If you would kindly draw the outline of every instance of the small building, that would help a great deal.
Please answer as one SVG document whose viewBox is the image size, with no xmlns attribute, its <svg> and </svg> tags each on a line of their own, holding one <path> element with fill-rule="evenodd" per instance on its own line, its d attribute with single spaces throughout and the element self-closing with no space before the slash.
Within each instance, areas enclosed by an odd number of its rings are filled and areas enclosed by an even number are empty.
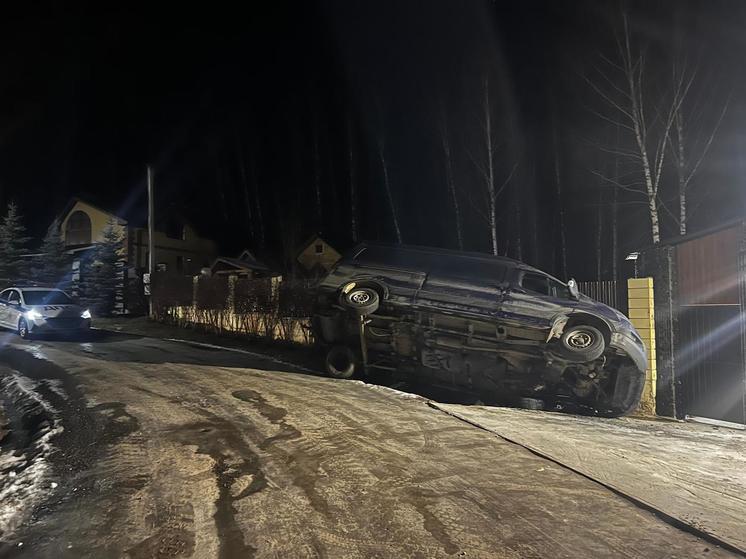
<svg viewBox="0 0 746 559">
<path fill-rule="evenodd" d="M 317 233 L 307 240 L 298 250 L 297 260 L 306 274 L 313 276 L 320 276 L 326 274 L 341 257 L 341 254 L 336 250 L 319 235 Z"/>
<path fill-rule="evenodd" d="M 244 250 L 237 258 L 219 257 L 214 261 L 211 267 L 211 275 L 216 276 L 235 276 L 243 278 L 251 279 L 273 277 L 280 274 L 275 273 L 265 264 L 257 260 L 249 250 Z"/>
</svg>

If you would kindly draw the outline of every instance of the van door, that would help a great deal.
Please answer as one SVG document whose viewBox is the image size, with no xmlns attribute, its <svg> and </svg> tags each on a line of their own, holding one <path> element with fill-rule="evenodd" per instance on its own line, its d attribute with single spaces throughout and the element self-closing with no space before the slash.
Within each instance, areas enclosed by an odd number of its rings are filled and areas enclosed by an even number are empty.
<svg viewBox="0 0 746 559">
<path fill-rule="evenodd" d="M 497 317 L 500 310 L 506 287 L 505 278 L 507 267 L 500 262 L 463 260 L 456 263 L 445 260 L 434 265 L 430 270 L 416 300 L 418 307 L 429 307 L 435 310 L 455 314 L 464 314 Z"/>
<path fill-rule="evenodd" d="M 553 318 L 560 314 L 569 314 L 577 305 L 577 301 L 571 298 L 567 286 L 545 274 L 537 271 L 527 271 L 521 270 L 506 295 L 502 308 L 502 315 L 506 321 L 510 322 L 517 326 L 548 330 L 551 326 Z"/>
</svg>

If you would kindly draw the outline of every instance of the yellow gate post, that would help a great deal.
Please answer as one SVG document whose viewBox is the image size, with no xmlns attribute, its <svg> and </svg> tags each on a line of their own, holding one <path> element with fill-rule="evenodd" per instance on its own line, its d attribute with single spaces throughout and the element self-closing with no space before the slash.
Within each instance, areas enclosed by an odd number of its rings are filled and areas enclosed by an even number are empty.
<svg viewBox="0 0 746 559">
<path fill-rule="evenodd" d="M 632 323 L 637 330 L 645 345 L 648 357 L 645 384 L 640 404 L 637 413 L 643 415 L 655 415 L 656 411 L 655 399 L 656 395 L 656 381 L 657 377 L 656 360 L 654 305 L 654 286 L 652 277 L 638 278 L 628 279 L 628 301 L 629 317 Z"/>
</svg>

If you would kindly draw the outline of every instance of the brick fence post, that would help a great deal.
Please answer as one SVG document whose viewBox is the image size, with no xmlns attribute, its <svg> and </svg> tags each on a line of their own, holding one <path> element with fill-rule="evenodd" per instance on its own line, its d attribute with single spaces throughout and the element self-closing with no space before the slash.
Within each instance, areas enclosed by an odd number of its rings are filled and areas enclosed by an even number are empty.
<svg viewBox="0 0 746 559">
<path fill-rule="evenodd" d="M 645 344 L 648 356 L 645 384 L 638 412 L 644 415 L 656 415 L 656 387 L 657 379 L 656 356 L 655 325 L 654 294 L 653 277 L 628 279 L 628 301 L 629 317 Z"/>
</svg>

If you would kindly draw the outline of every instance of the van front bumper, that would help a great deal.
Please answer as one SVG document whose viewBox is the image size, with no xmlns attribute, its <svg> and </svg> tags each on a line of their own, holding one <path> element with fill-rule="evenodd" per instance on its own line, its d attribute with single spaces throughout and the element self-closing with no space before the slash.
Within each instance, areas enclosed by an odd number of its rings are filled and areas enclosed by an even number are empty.
<svg viewBox="0 0 746 559">
<path fill-rule="evenodd" d="M 645 372 L 647 368 L 647 353 L 644 344 L 636 339 L 632 333 L 620 332 L 611 334 L 610 347 L 630 357 L 640 372 Z"/>
</svg>

